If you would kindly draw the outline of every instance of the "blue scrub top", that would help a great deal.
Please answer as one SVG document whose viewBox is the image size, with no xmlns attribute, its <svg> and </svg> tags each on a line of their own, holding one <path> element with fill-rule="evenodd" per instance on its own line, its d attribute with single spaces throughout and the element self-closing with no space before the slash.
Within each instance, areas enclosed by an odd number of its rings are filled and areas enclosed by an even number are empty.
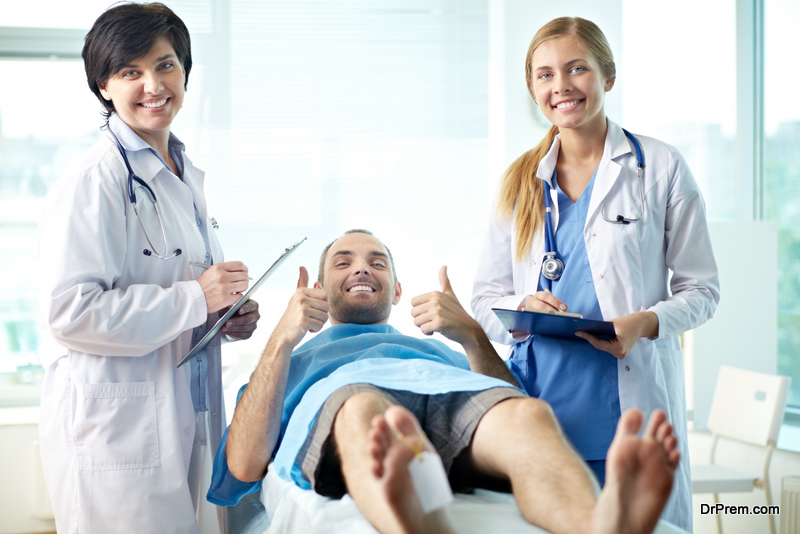
<svg viewBox="0 0 800 534">
<path fill-rule="evenodd" d="M 606 352 L 597 350 L 586 341 L 576 337 L 575 341 L 545 336 L 533 336 L 515 346 L 508 366 L 521 378 L 528 393 L 549 403 L 568 437 L 585 461 L 605 459 L 621 413 L 618 388 L 617 359 Z M 596 294 L 583 235 L 590 201 L 597 170 L 576 203 L 559 188 L 555 174 L 553 180 L 558 194 L 559 224 L 554 238 L 557 254 L 564 264 L 564 270 L 560 280 L 550 281 L 540 275 L 540 287 L 549 289 L 556 297 L 567 304 L 569 312 L 582 314 L 585 319 L 603 320 Z"/>
</svg>

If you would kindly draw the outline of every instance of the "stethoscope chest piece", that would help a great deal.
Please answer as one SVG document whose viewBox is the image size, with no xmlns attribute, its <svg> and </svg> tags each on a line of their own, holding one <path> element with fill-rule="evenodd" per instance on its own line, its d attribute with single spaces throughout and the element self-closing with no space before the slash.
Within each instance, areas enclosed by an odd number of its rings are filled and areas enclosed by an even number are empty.
<svg viewBox="0 0 800 534">
<path fill-rule="evenodd" d="M 559 258 L 555 257 L 555 253 L 550 252 L 545 254 L 545 258 L 542 264 L 542 273 L 545 278 L 549 280 L 558 280 L 562 275 L 564 268 L 564 264 Z"/>
<path fill-rule="evenodd" d="M 555 238 L 552 219 L 552 211 L 551 186 L 549 182 L 544 181 L 544 192 L 545 218 L 544 223 L 545 251 L 541 273 L 548 280 L 555 281 L 560 279 L 564 270 L 564 263 L 556 255 Z M 627 217 L 620 214 L 613 218 L 606 216 L 604 209 L 605 199 L 601 205 L 600 212 L 603 219 L 608 222 L 625 225 L 640 220 L 644 214 L 643 186 L 644 160 L 641 146 L 634 136 L 627 131 L 623 129 L 624 134 L 632 143 L 636 153 L 639 188 L 640 212 L 635 215 Z M 552 180 L 556 178 L 556 173 L 554 169 Z"/>
</svg>

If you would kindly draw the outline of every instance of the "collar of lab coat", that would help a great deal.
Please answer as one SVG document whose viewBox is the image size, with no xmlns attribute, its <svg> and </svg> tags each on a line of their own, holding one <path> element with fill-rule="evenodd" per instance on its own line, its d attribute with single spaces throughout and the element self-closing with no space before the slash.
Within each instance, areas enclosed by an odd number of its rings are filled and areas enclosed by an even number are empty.
<svg viewBox="0 0 800 534">
<path fill-rule="evenodd" d="M 635 154 L 631 145 L 620 126 L 610 120 L 607 120 L 608 126 L 604 149 L 604 154 L 598 167 L 597 174 L 588 210 L 588 217 L 596 216 L 609 192 L 620 177 L 623 170 L 621 159 L 628 155 L 632 155 L 635 161 Z M 635 179 L 636 166 L 627 165 L 627 172 L 634 172 L 633 178 Z"/>
<path fill-rule="evenodd" d="M 136 175 L 149 184 L 160 171 L 169 170 L 153 148 L 133 131 L 116 113 L 112 113 L 108 122 L 108 127 L 115 134 L 126 151 L 128 159 Z M 185 152 L 185 146 L 171 131 L 167 145 L 177 152 Z M 190 164 L 183 153 L 184 167 Z M 113 144 L 114 140 L 107 134 Z"/>
<path fill-rule="evenodd" d="M 612 121 L 607 119 L 608 128 L 604 146 L 604 150 L 603 159 L 610 160 L 614 160 L 626 154 L 633 154 L 632 148 L 621 127 Z M 560 148 L 560 134 L 557 134 L 546 155 L 543 157 L 538 166 L 536 176 L 546 182 L 553 188 L 552 176 L 555 169 Z"/>
<path fill-rule="evenodd" d="M 597 209 L 613 185 L 619 177 L 622 168 L 617 159 L 628 154 L 633 154 L 632 146 L 619 125 L 612 121 L 607 119 L 607 133 L 604 146 L 604 153 L 598 168 L 597 175 L 590 204 L 588 210 L 590 214 Z M 537 170 L 536 177 L 548 183 L 551 187 L 552 202 L 554 207 L 554 226 L 557 227 L 557 208 L 558 204 L 557 193 L 552 183 L 552 177 L 555 169 L 560 148 L 560 134 L 557 134 L 549 150 L 540 162 Z"/>
</svg>

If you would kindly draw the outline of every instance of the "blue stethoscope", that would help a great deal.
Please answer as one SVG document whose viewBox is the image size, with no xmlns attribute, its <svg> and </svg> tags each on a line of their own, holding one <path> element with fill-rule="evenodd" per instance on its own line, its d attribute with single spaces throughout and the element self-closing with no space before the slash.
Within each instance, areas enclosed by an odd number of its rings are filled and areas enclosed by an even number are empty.
<svg viewBox="0 0 800 534">
<path fill-rule="evenodd" d="M 134 173 L 127 157 L 126 152 L 119 140 L 112 130 L 108 127 L 108 131 L 113 136 L 128 171 L 128 189 L 129 199 L 133 206 L 136 214 L 151 249 L 144 248 L 143 253 L 145 256 L 157 258 L 163 260 L 169 260 L 182 254 L 181 248 L 175 249 L 172 253 L 168 253 L 169 248 L 167 242 L 165 230 L 158 203 L 154 192 L 151 187 Z M 146 195 L 153 204 L 160 227 L 162 235 L 163 245 L 163 254 L 156 251 L 156 250 L 139 213 L 136 194 L 140 190 L 144 190 Z M 134 188 L 133 184 L 134 180 L 138 185 Z"/>
<path fill-rule="evenodd" d="M 542 265 L 542 275 L 547 279 L 552 281 L 560 279 L 564 269 L 563 261 L 557 257 L 552 221 L 551 185 L 543 180 L 545 188 L 544 200 L 545 206 L 545 256 Z M 600 215 L 607 222 L 626 225 L 640 220 L 644 213 L 643 190 L 644 159 L 640 144 L 631 133 L 623 129 L 624 134 L 631 142 L 635 150 L 637 159 L 640 205 L 640 213 L 631 217 L 626 217 L 621 214 L 612 219 L 606 216 L 604 208 L 605 204 L 605 198 L 601 206 Z M 553 176 L 555 177 L 555 170 Z"/>
</svg>

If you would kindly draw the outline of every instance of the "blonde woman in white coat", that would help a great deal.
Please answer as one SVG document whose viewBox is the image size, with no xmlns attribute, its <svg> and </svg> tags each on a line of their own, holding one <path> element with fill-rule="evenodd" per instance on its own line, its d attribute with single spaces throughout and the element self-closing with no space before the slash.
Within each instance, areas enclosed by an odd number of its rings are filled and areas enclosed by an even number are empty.
<svg viewBox="0 0 800 534">
<path fill-rule="evenodd" d="M 203 477 L 207 478 L 226 420 L 222 401 L 219 337 L 189 365 L 176 369 L 177 364 L 225 308 L 237 301 L 248 286 L 247 268 L 240 262 L 224 262 L 203 193 L 204 175 L 186 156 L 183 145 L 169 130 L 180 109 L 192 64 L 189 35 L 184 23 L 163 4 L 118 4 L 100 16 L 87 36 L 83 52 L 89 86 L 106 109 L 106 132 L 74 168 L 61 177 L 48 196 L 40 228 L 40 267 L 42 274 L 44 324 L 66 351 L 42 357 L 46 372 L 43 390 L 40 431 L 43 466 L 59 532 L 105 534 L 115 532 L 203 533 L 225 531 L 225 514 L 206 501 Z M 258 306 L 253 300 L 222 330 L 232 338 L 250 338 L 259 317 Z M 191 261 L 214 265 L 206 270 L 190 265 Z"/>
<path fill-rule="evenodd" d="M 540 144 L 514 161 L 504 176 L 480 260 L 471 303 L 475 316 L 493 340 L 513 346 L 508 364 L 531 395 L 549 401 L 569 438 L 602 484 L 605 476 L 605 457 L 619 414 L 634 406 L 645 411 L 663 408 L 674 426 L 682 456 L 671 498 L 662 518 L 691 530 L 691 505 L 683 366 L 678 334 L 701 325 L 712 316 L 719 299 L 719 286 L 701 192 L 681 155 L 673 147 L 639 134 L 630 136 L 604 115 L 604 97 L 615 83 L 615 67 L 609 45 L 598 27 L 586 19 L 563 17 L 547 23 L 534 37 L 526 57 L 526 81 L 534 101 L 553 126 Z M 491 308 L 520 309 L 524 307 L 580 313 L 584 318 L 613 321 L 617 337 L 607 342 L 584 332 L 574 340 L 506 332 Z M 564 266 L 560 278 L 549 280 L 541 271 L 546 252 L 554 252 Z M 552 235 L 546 232 L 545 195 L 549 195 Z M 643 177 L 638 176 L 637 144 L 644 162 Z"/>
</svg>

